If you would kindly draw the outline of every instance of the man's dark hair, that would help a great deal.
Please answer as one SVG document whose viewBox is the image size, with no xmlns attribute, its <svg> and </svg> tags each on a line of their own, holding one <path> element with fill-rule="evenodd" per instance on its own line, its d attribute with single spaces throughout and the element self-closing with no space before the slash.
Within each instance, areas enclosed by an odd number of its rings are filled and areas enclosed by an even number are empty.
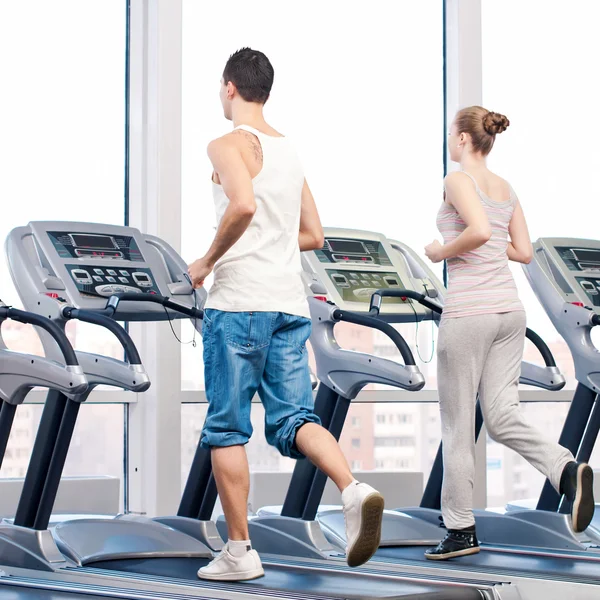
<svg viewBox="0 0 600 600">
<path fill-rule="evenodd" d="M 242 98 L 248 102 L 255 102 L 263 104 L 267 101 L 274 81 L 274 70 L 269 60 L 264 53 L 250 48 L 242 48 L 231 55 L 226 64 L 223 74 L 223 79 L 226 85 L 230 80 L 235 86 Z"/>
</svg>

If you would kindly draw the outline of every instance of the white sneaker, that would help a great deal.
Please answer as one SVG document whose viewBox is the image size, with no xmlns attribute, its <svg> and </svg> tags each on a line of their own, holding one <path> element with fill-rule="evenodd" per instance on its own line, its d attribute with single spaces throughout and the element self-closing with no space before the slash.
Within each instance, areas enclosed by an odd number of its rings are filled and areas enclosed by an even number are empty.
<svg viewBox="0 0 600 600">
<path fill-rule="evenodd" d="M 374 555 L 380 544 L 382 520 L 384 507 L 384 498 L 379 492 L 367 484 L 355 482 L 344 490 L 342 494 L 343 510 L 345 516 L 347 545 L 346 552 L 347 564 L 352 567 L 356 567 L 365 563 Z"/>
<path fill-rule="evenodd" d="M 255 579 L 264 576 L 264 571 L 258 554 L 253 548 L 240 557 L 235 557 L 230 553 L 226 544 L 222 551 L 209 564 L 204 567 L 200 568 L 197 574 L 200 579 L 222 581 L 242 581 Z"/>
</svg>

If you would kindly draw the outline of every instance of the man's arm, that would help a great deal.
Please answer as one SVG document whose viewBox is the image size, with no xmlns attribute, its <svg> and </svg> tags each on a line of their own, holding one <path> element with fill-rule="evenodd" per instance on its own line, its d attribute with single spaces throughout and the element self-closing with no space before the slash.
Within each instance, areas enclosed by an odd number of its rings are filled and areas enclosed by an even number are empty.
<svg viewBox="0 0 600 600">
<path fill-rule="evenodd" d="M 215 264 L 240 238 L 249 226 L 256 211 L 256 205 L 251 176 L 239 150 L 232 140 L 227 138 L 220 138 L 210 143 L 208 147 L 208 155 L 225 193 L 230 202 L 220 222 L 213 242 L 204 257 L 196 261 L 190 266 L 189 271 L 194 287 L 202 286 L 205 277 L 211 272 Z"/>
<path fill-rule="evenodd" d="M 324 237 L 323 230 L 314 198 L 306 180 L 305 179 L 302 191 L 301 206 L 301 212 L 299 232 L 299 243 L 300 251 L 316 250 L 322 248 L 324 243 Z"/>
<path fill-rule="evenodd" d="M 204 258 L 211 267 L 237 242 L 248 227 L 256 211 L 256 205 L 251 176 L 236 145 L 230 139 L 220 138 L 210 143 L 208 147 L 208 155 L 211 161 L 215 172 L 218 176 L 229 203 L 217 230 L 214 240 Z"/>
</svg>

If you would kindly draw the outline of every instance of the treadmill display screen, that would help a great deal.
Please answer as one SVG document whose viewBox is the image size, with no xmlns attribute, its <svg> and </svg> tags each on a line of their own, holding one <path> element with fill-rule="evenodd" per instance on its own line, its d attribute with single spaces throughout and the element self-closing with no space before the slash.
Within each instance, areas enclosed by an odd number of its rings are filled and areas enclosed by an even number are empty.
<svg viewBox="0 0 600 600">
<path fill-rule="evenodd" d="M 570 271 L 600 271 L 600 249 L 588 248 L 566 247 L 556 247 L 556 251 Z"/>
<path fill-rule="evenodd" d="M 590 302 L 590 306 L 596 307 L 600 307 L 600 278 L 587 278 L 577 277 L 576 279 L 579 284 L 581 288 L 585 293 Z"/>
<path fill-rule="evenodd" d="M 119 234 L 112 235 L 99 232 L 98 234 L 86 232 L 58 231 L 49 231 L 48 235 L 59 257 L 63 259 L 98 260 L 117 260 L 133 262 L 144 262 L 144 258 L 137 243 L 133 237 Z"/>
<path fill-rule="evenodd" d="M 338 264 L 358 264 L 366 266 L 383 266 L 392 267 L 392 263 L 381 242 L 372 240 L 345 239 L 339 238 L 326 238 L 323 248 L 314 252 L 321 263 Z"/>
<path fill-rule="evenodd" d="M 334 240 L 332 239 L 327 241 L 329 241 L 329 245 L 332 251 L 338 253 L 363 254 L 367 253 L 366 249 L 363 243 L 359 241 L 353 240 Z"/>
<path fill-rule="evenodd" d="M 117 248 L 116 244 L 112 237 L 108 236 L 83 234 L 72 234 L 71 238 L 74 246 L 99 250 L 113 250 Z"/>
<path fill-rule="evenodd" d="M 347 302 L 356 302 L 368 305 L 374 292 L 379 289 L 385 289 L 404 288 L 403 284 L 397 273 L 391 272 L 382 272 L 342 270 L 329 270 L 328 268 L 327 273 L 336 290 L 343 300 Z M 404 300 L 401 298 L 384 298 L 383 302 L 387 304 L 401 304 L 410 303 L 412 300 Z"/>
</svg>

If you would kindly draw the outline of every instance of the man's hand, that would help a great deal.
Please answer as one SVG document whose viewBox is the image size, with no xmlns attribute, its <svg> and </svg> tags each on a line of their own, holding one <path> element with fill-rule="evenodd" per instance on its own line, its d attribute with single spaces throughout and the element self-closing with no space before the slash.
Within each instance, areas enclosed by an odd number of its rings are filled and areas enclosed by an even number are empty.
<svg viewBox="0 0 600 600">
<path fill-rule="evenodd" d="M 433 242 L 425 247 L 425 253 L 431 262 L 436 263 L 440 262 L 444 260 L 443 251 L 443 247 L 438 240 L 434 240 Z"/>
<path fill-rule="evenodd" d="M 202 287 L 207 276 L 211 273 L 213 266 L 205 258 L 201 258 L 189 265 L 188 272 L 194 289 Z"/>
</svg>

